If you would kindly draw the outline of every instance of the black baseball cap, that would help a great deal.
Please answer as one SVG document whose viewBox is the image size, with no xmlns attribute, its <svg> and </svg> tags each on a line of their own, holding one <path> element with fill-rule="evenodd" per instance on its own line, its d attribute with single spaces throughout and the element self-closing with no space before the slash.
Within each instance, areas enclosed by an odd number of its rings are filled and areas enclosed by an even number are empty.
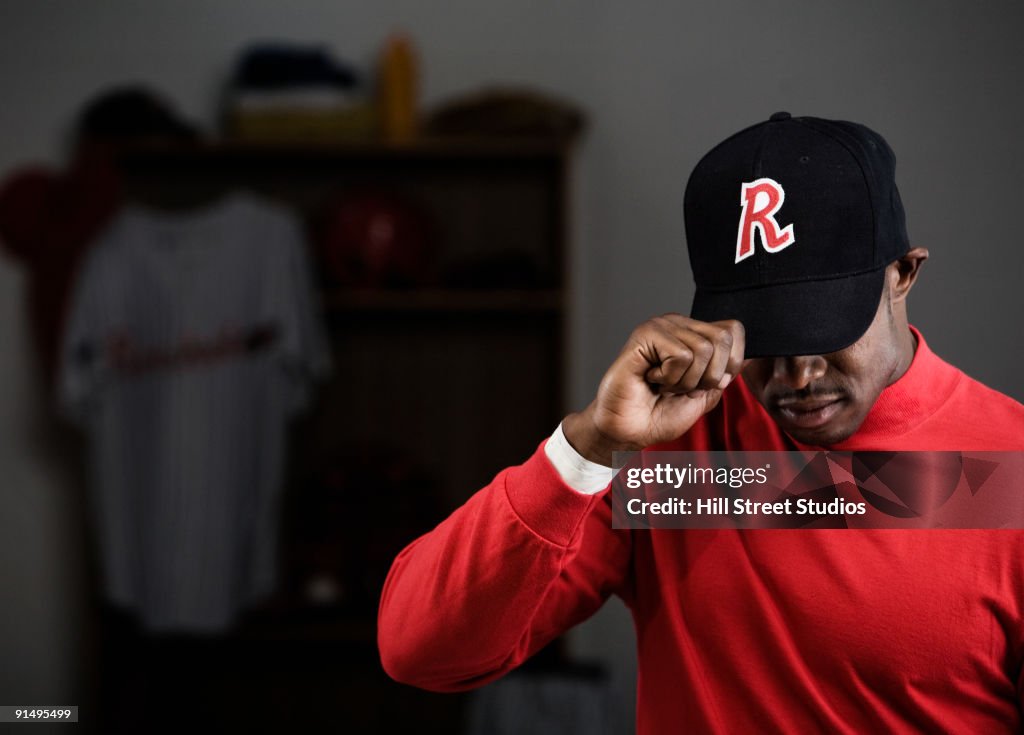
<svg viewBox="0 0 1024 735">
<path fill-rule="evenodd" d="M 872 322 L 883 291 L 885 267 L 909 251 L 904 212 L 895 181 L 895 155 L 881 135 L 858 123 L 792 115 L 781 112 L 724 140 L 701 159 L 688 179 L 684 200 L 687 247 L 697 288 L 690 316 L 705 322 L 736 318 L 746 326 L 746 357 L 825 354 L 843 349 L 860 339 Z"/>
</svg>

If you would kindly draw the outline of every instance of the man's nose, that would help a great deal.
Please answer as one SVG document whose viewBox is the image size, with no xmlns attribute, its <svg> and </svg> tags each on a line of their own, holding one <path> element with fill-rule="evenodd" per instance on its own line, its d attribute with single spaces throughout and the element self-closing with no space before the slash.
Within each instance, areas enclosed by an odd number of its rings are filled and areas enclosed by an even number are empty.
<svg viewBox="0 0 1024 735">
<path fill-rule="evenodd" d="M 802 390 L 806 388 L 814 381 L 823 377 L 827 370 L 827 364 L 824 357 L 817 355 L 809 356 L 781 357 L 775 359 L 773 367 L 773 379 L 783 383 L 793 390 Z"/>
</svg>

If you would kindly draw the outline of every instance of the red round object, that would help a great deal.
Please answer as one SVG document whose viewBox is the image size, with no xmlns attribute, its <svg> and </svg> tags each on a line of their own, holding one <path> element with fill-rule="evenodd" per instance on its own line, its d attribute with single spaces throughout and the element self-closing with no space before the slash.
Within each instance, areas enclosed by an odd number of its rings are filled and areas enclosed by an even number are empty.
<svg viewBox="0 0 1024 735">
<path fill-rule="evenodd" d="M 343 284 L 363 287 L 414 286 L 424 284 L 433 258 L 433 246 L 429 221 L 421 210 L 400 196 L 375 192 L 346 196 L 328 210 L 322 245 L 323 254 L 328 268 L 335 279 Z"/>
</svg>

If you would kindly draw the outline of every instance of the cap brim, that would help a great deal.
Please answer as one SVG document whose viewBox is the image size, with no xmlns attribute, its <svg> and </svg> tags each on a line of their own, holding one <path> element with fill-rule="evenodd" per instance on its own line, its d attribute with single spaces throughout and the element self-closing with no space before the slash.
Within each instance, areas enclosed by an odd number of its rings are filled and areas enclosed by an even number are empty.
<svg viewBox="0 0 1024 735">
<path fill-rule="evenodd" d="M 885 267 L 863 274 L 820 281 L 804 281 L 731 291 L 706 291 L 698 288 L 691 312 L 692 318 L 708 322 L 734 318 L 742 323 L 746 331 L 745 356 L 749 358 L 761 357 L 829 354 L 845 348 L 857 341 L 871 325 L 879 305 L 884 282 Z"/>
</svg>

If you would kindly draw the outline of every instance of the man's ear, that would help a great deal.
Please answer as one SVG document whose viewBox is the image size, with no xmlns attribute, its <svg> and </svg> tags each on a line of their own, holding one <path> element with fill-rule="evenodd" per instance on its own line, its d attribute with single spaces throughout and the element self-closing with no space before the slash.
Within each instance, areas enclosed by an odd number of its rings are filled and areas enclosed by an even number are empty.
<svg viewBox="0 0 1024 735">
<path fill-rule="evenodd" d="M 916 281 L 924 262 L 929 256 L 929 251 L 922 247 L 915 247 L 910 250 L 901 258 L 890 265 L 887 277 L 889 281 L 889 289 L 890 297 L 893 303 L 904 300 Z"/>
</svg>

